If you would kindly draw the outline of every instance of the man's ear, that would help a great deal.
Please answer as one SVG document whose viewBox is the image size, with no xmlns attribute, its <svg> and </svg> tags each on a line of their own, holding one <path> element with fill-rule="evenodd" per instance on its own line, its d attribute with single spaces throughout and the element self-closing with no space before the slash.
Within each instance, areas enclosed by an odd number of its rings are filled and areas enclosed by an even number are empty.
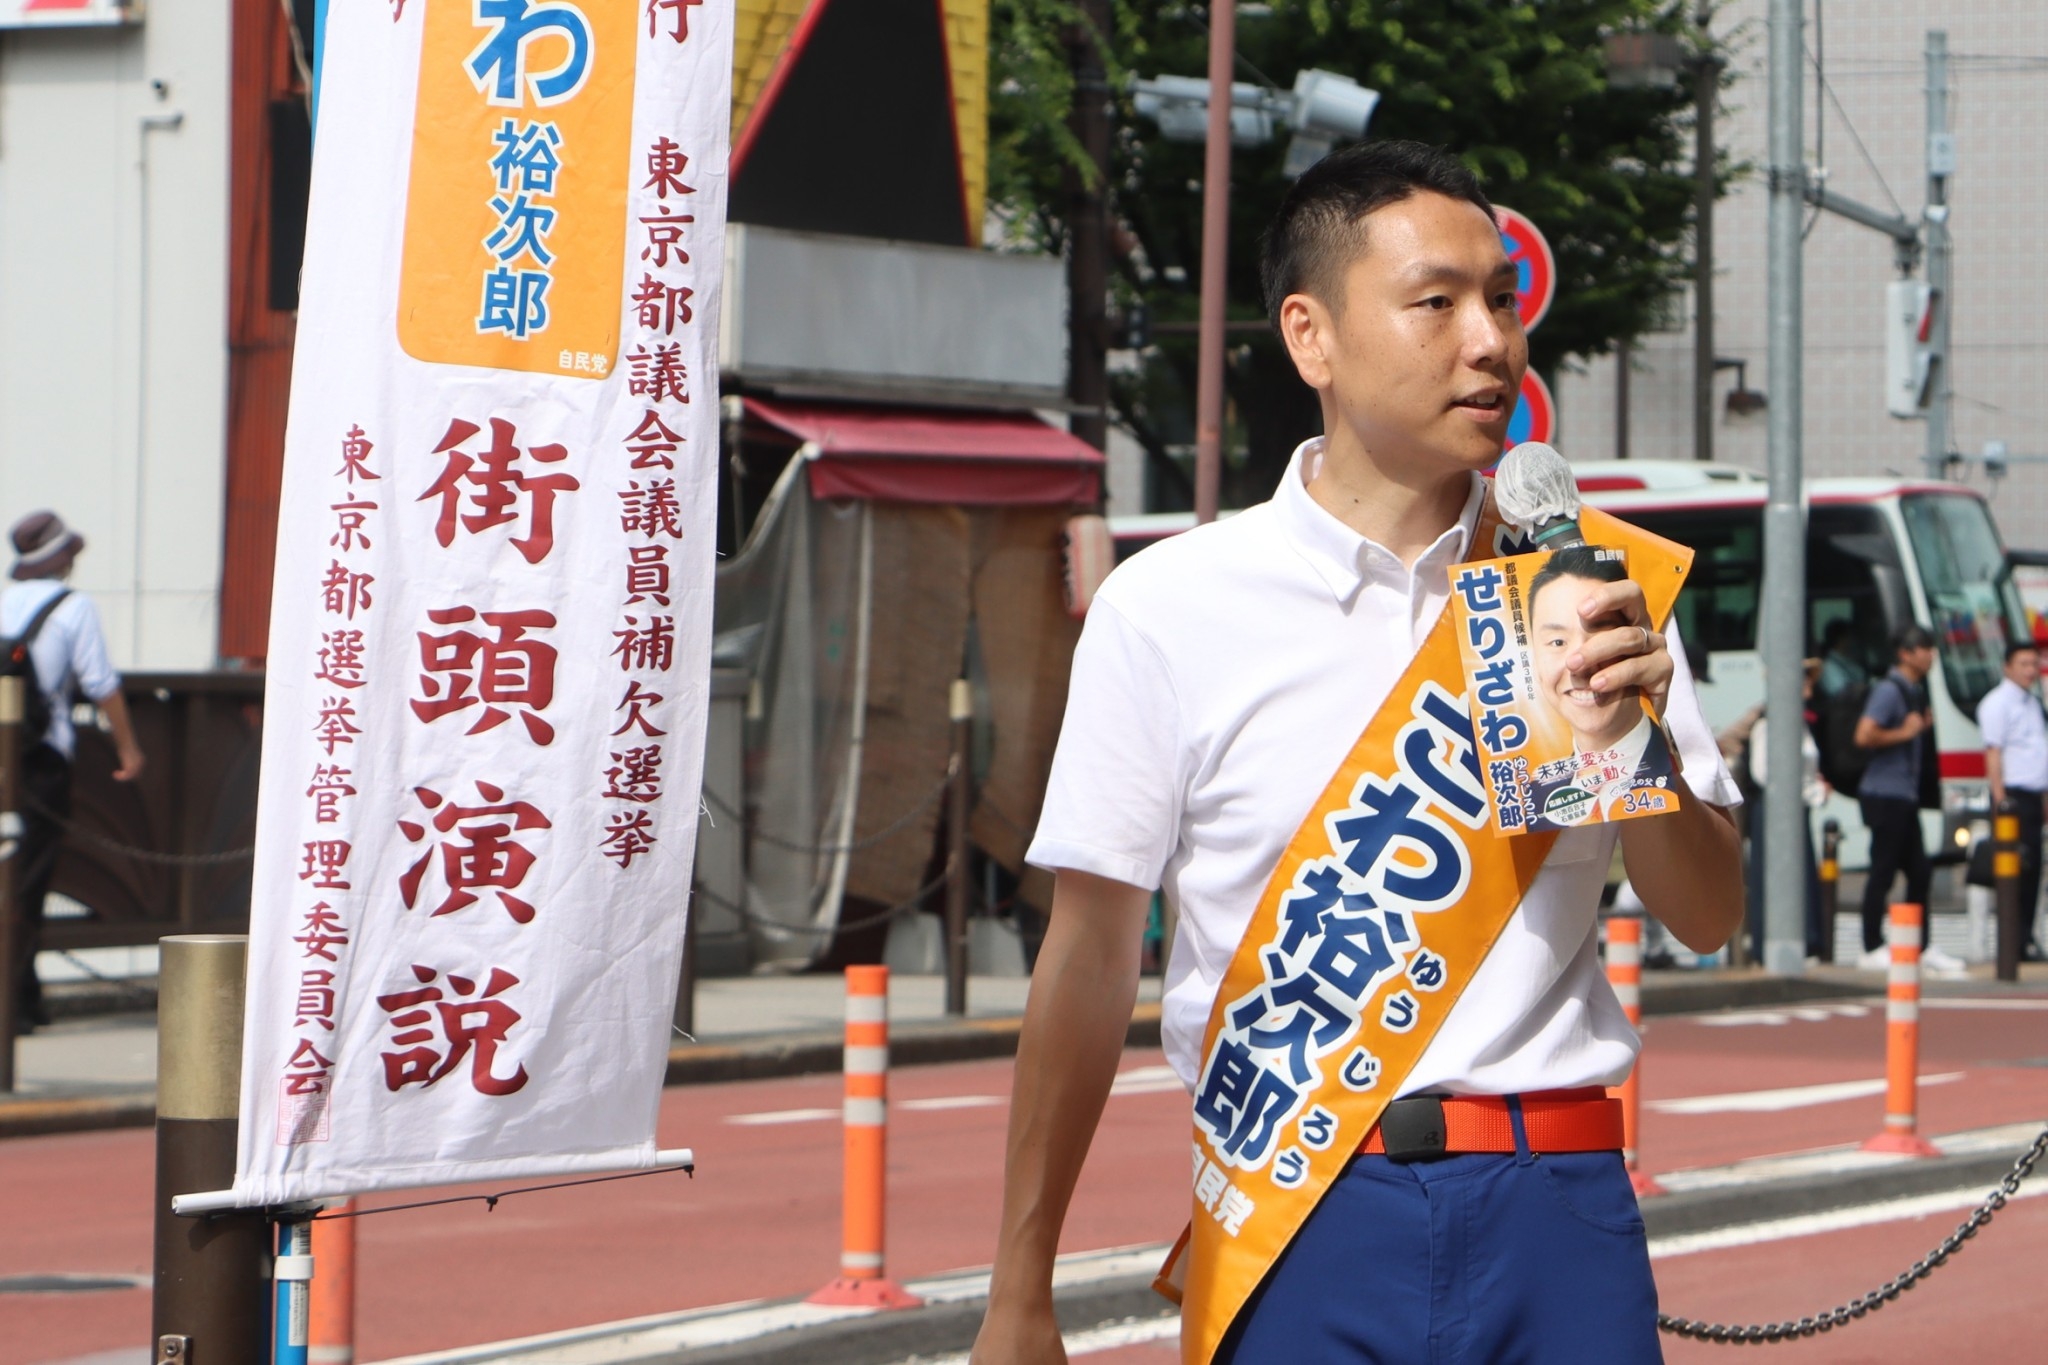
<svg viewBox="0 0 2048 1365">
<path fill-rule="evenodd" d="M 1279 311 L 1279 333 L 1303 381 L 1319 392 L 1332 386 L 1334 323 L 1328 308 L 1318 299 L 1306 293 L 1293 293 L 1284 298 Z"/>
</svg>

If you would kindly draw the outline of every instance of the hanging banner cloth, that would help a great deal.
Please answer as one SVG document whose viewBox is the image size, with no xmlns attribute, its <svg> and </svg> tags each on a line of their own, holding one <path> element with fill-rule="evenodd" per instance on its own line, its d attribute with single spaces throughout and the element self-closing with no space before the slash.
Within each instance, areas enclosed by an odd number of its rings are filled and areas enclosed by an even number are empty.
<svg viewBox="0 0 2048 1365">
<path fill-rule="evenodd" d="M 1207 1365 L 1238 1312 L 1378 1121 L 1534 881 L 1557 835 L 1553 832 L 1503 837 L 1492 828 L 1451 610 L 1447 607 L 1290 842 L 1226 973 L 1209 1019 L 1193 1109 L 1194 1217 L 1156 1286 L 1182 1303 L 1182 1355 L 1188 1365 Z M 1654 622 L 1665 623 L 1690 564 L 1690 551 L 1586 508 L 1580 526 L 1589 543 L 1623 547 Z M 1470 551 L 1476 561 L 1512 552 L 1489 493 Z M 1454 597 L 1496 593 L 1502 575 L 1488 563 L 1467 563 L 1450 574 Z"/>
<path fill-rule="evenodd" d="M 314 165 L 273 592 L 235 1195 L 245 1205 L 477 1179 L 650 1166 L 692 864 L 708 692 L 718 396 L 716 359 L 730 97 L 732 0 L 580 5 L 563 0 L 393 0 L 323 8 Z"/>
</svg>

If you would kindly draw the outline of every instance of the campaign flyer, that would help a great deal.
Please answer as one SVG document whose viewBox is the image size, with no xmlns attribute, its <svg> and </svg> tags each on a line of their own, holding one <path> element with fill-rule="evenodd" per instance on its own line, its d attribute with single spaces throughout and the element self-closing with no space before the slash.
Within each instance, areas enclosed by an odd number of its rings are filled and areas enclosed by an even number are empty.
<svg viewBox="0 0 2048 1365">
<path fill-rule="evenodd" d="M 1628 576 L 1625 551 L 1613 547 L 1575 546 L 1462 565 L 1453 571 L 1451 602 L 1480 764 L 1497 835 L 1550 831 L 1677 810 L 1680 801 L 1672 780 L 1674 765 L 1664 732 L 1635 688 L 1600 695 L 1590 688 L 1591 672 L 1573 672 L 1566 664 L 1605 623 L 1583 623 L 1578 609 L 1587 596 Z"/>
</svg>

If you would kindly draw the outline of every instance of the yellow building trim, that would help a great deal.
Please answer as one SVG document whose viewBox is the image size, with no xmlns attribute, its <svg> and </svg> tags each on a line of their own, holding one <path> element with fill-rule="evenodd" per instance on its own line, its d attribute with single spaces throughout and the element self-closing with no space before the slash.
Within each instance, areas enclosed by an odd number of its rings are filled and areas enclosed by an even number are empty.
<svg viewBox="0 0 2048 1365">
<path fill-rule="evenodd" d="M 990 70 L 989 38 L 990 30 L 989 0 L 941 0 L 944 15 L 969 243 L 980 245 L 988 181 L 988 106 Z"/>
<path fill-rule="evenodd" d="M 806 9 L 825 0 L 735 0 L 734 59 L 732 98 L 732 139 L 736 146 L 742 138 L 749 116 L 787 47 Z"/>
</svg>

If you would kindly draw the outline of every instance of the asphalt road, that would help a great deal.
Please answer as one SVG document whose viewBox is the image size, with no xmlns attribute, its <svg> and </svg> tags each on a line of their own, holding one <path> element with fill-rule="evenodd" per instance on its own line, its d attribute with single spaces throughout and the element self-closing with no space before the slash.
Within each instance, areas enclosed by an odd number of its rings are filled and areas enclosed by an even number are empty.
<svg viewBox="0 0 2048 1365">
<path fill-rule="evenodd" d="M 367 1361 L 702 1305 L 805 1294 L 835 1274 L 839 1207 L 838 1077 L 675 1088 L 663 1097 L 661 1144 L 696 1148 L 699 1176 L 667 1175 L 508 1199 L 491 1213 L 478 1203 L 362 1219 L 358 1359 Z M 1883 1108 L 1882 1005 L 1852 1003 L 1652 1020 L 1644 1064 L 1644 1164 L 1663 1172 L 1855 1141 L 1877 1132 Z M 892 1078 L 889 1273 L 904 1280 L 987 1263 L 994 1248 L 1009 1062 L 898 1069 Z M 58 1272 L 145 1276 L 149 1269 L 150 1134 L 135 1130 L 0 1142 L 0 1277 Z M 2048 1249 L 2048 1200 L 2018 1202 L 1946 1270 L 1877 1318 L 1826 1338 L 1771 1349 L 1790 1361 L 1921 1362 L 1938 1348 L 1991 1363 L 2037 1357 L 2031 1307 Z M 1755 1319 L 1809 1313 L 1886 1279 L 1942 1237 L 1962 1214 L 1944 1213 L 1659 1259 L 1657 1273 L 1666 1308 L 1689 1316 Z M 1186 1101 L 1154 1052 L 1129 1052 L 1067 1227 L 1062 1249 L 1077 1251 L 1170 1240 L 1184 1221 Z M 1923 1036 L 1923 1132 L 1946 1133 L 2048 1116 L 2048 998 L 1929 1002 Z M 33 1365 L 137 1348 L 147 1337 L 146 1289 L 0 1295 L 0 1365 Z M 1077 1360 L 1158 1364 L 1173 1358 L 1171 1341 L 1098 1344 Z M 1669 1358 L 1683 1363 L 1728 1350 L 1673 1342 Z"/>
</svg>

